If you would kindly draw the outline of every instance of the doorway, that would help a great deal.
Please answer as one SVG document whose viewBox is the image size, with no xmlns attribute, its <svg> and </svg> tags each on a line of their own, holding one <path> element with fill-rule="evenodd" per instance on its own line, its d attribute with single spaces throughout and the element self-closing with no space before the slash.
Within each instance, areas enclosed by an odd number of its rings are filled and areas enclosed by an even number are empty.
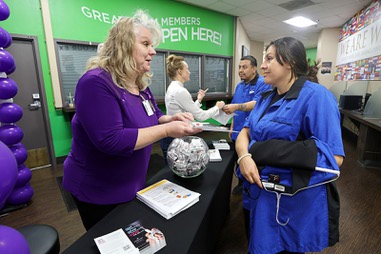
<svg viewBox="0 0 381 254">
<path fill-rule="evenodd" d="M 24 164 L 31 169 L 47 167 L 52 165 L 55 166 L 54 154 L 46 100 L 41 68 L 40 56 L 38 48 L 37 37 L 33 36 L 12 36 L 13 41 L 10 47 L 6 49 L 14 58 L 16 65 L 16 70 L 8 76 L 16 82 L 18 86 L 18 92 L 12 101 L 19 105 L 23 111 L 23 117 L 16 124 L 24 131 L 24 137 L 21 142 L 26 148 L 28 152 L 28 157 Z"/>
</svg>

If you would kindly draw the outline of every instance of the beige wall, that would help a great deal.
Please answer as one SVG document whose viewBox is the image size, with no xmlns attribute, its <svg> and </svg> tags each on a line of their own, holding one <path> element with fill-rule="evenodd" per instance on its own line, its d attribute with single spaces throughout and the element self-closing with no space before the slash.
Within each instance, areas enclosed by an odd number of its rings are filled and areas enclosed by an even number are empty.
<svg viewBox="0 0 381 254">
<path fill-rule="evenodd" d="M 251 41 L 250 48 L 250 54 L 255 57 L 257 61 L 258 71 L 261 75 L 261 72 L 260 67 L 263 61 L 263 59 L 264 53 L 263 55 L 264 48 L 264 44 L 263 42 L 255 41 Z"/>
<path fill-rule="evenodd" d="M 319 83 L 323 85 L 329 89 L 333 85 L 335 72 L 336 60 L 338 45 L 338 41 L 340 30 L 340 28 L 331 28 L 329 29 L 323 29 L 319 36 L 317 47 L 317 52 L 316 59 L 322 62 L 332 62 L 332 69 L 330 74 L 321 74 L 319 70 L 318 76 Z"/>
<path fill-rule="evenodd" d="M 234 57 L 233 60 L 233 64 L 232 91 L 234 95 L 234 93 L 236 85 L 241 81 L 238 74 L 238 67 L 240 60 L 242 56 L 242 45 L 249 49 L 250 54 L 252 54 L 252 52 L 250 48 L 251 46 L 251 41 L 243 27 L 240 20 L 237 17 L 236 22 L 236 29 Z"/>
</svg>

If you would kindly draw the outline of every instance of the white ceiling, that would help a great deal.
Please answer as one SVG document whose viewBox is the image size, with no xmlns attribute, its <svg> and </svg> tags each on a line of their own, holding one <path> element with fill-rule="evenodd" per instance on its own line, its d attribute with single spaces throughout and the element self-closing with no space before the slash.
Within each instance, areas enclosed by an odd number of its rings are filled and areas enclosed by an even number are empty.
<svg viewBox="0 0 381 254">
<path fill-rule="evenodd" d="M 342 27 L 342 25 L 363 8 L 368 6 L 372 0 L 176 0 L 176 1 L 239 17 L 240 20 L 248 36 L 252 40 L 268 43 L 272 40 L 285 36 L 292 36 L 302 41 L 306 48 L 313 48 L 317 46 L 318 38 L 321 30 L 325 28 L 333 28 Z M 282 22 L 296 16 L 303 16 L 312 20 L 319 24 L 311 27 L 303 28 L 294 27 Z M 310 6 L 299 8 L 298 7 L 288 10 L 278 5 L 281 4 L 291 4 L 288 2 L 296 2 L 296 6 L 310 1 Z"/>
</svg>

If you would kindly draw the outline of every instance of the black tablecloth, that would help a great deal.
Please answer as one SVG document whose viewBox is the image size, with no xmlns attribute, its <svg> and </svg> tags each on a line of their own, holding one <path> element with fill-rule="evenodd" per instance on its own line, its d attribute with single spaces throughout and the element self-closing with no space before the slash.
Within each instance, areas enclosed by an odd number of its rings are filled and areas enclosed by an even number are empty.
<svg viewBox="0 0 381 254">
<path fill-rule="evenodd" d="M 119 206 L 62 253 L 67 254 L 76 254 L 99 253 L 99 252 L 93 239 L 123 227 L 137 220 L 141 219 L 146 227 L 155 227 L 161 230 L 164 234 L 166 238 L 167 246 L 157 253 L 179 254 L 184 253 L 213 253 L 216 240 L 229 210 L 231 184 L 234 164 L 233 157 L 233 151 L 220 151 L 222 158 L 222 162 L 217 162 L 209 163 L 204 173 L 198 177 L 187 179 L 182 178 L 176 175 L 167 167 L 164 168 L 151 178 L 147 185 L 154 183 L 160 180 L 165 179 L 178 184 L 193 191 L 199 192 L 201 194 L 199 202 L 172 218 L 168 220 L 163 217 L 137 199 Z"/>
</svg>

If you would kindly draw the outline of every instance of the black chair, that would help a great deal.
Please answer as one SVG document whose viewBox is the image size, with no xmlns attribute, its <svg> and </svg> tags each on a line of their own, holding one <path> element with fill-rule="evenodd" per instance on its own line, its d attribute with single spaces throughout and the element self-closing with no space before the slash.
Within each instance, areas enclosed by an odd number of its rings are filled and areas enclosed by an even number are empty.
<svg viewBox="0 0 381 254">
<path fill-rule="evenodd" d="M 31 254 L 59 254 L 60 250 L 60 246 L 59 237 L 57 230 L 53 227 L 48 225 L 40 224 L 33 224 L 35 225 L 30 225 L 22 227 L 17 230 L 26 238 Z"/>
</svg>

